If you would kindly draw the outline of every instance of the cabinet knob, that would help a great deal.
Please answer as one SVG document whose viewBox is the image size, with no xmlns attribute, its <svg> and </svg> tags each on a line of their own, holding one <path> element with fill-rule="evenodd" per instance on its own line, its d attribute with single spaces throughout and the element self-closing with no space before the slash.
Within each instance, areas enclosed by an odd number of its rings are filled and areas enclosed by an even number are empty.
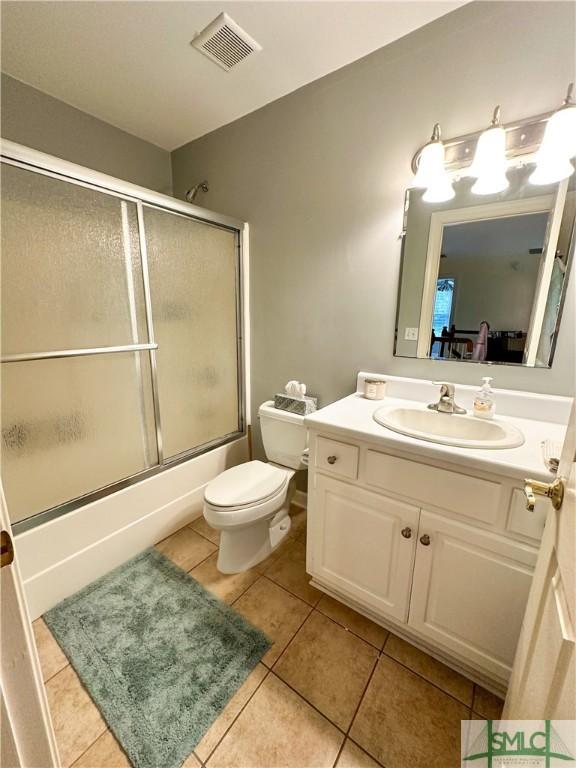
<svg viewBox="0 0 576 768">
<path fill-rule="evenodd" d="M 327 457 L 327 462 L 331 465 L 335 464 L 336 460 L 337 462 L 337 457 L 333 455 Z"/>
<path fill-rule="evenodd" d="M 411 538 L 412 534 L 412 530 L 410 527 L 406 527 L 402 529 L 401 533 L 404 538 L 409 539 Z"/>
<path fill-rule="evenodd" d="M 429 534 L 425 534 L 420 537 L 420 541 L 422 545 L 427 546 L 429 546 L 431 542 Z"/>
</svg>

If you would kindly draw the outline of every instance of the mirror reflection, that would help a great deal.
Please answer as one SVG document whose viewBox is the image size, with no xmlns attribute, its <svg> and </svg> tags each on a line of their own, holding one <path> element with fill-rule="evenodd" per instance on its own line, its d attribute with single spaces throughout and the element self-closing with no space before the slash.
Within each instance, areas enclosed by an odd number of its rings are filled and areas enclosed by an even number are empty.
<svg viewBox="0 0 576 768">
<path fill-rule="evenodd" d="M 472 179 L 463 178 L 455 182 L 456 197 L 441 204 L 430 204 L 422 200 L 422 190 L 408 191 L 397 320 L 395 355 L 401 356 L 548 367 L 552 360 L 572 250 L 576 199 L 574 178 L 546 187 L 530 185 L 527 180 L 533 168 L 529 165 L 509 171 L 510 187 L 498 195 L 480 196 L 471 193 Z"/>
</svg>

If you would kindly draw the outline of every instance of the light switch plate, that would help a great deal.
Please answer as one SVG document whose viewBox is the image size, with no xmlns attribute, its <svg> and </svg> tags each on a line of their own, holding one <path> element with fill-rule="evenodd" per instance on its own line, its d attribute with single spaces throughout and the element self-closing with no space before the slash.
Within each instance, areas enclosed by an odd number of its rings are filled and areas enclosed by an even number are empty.
<svg viewBox="0 0 576 768">
<path fill-rule="evenodd" d="M 406 327 L 405 330 L 405 340 L 418 340 L 418 329 L 417 327 L 411 328 L 413 327 Z"/>
</svg>

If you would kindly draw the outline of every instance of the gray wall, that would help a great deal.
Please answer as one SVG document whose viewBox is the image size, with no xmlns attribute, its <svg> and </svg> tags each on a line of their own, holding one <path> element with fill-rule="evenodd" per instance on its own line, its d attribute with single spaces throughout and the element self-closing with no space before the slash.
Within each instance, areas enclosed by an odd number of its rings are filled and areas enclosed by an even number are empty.
<svg viewBox="0 0 576 768">
<path fill-rule="evenodd" d="M 504 122 L 542 112 L 561 102 L 568 82 L 574 77 L 574 7 L 571 3 L 501 2 L 470 4 L 414 33 L 239 120 L 176 150 L 172 155 L 175 194 L 181 198 L 192 179 L 207 178 L 211 187 L 201 204 L 250 221 L 253 405 L 260 403 L 293 378 L 301 379 L 323 404 L 352 392 L 357 369 L 428 378 L 446 377 L 462 384 L 480 382 L 486 366 L 394 358 L 393 346 L 404 192 L 411 178 L 410 163 L 413 154 L 427 139 L 435 121 L 440 121 L 446 137 L 477 130 L 489 122 L 495 104 L 502 104 Z M 572 288 L 552 370 L 497 367 L 494 386 L 566 394 L 573 392 L 574 378 L 574 301 Z"/>
<path fill-rule="evenodd" d="M 70 106 L 3 73 L 1 81 L 1 133 L 2 137 L 95 170 L 165 193 L 171 194 L 172 187 L 170 157 L 169 152 Z"/>
</svg>

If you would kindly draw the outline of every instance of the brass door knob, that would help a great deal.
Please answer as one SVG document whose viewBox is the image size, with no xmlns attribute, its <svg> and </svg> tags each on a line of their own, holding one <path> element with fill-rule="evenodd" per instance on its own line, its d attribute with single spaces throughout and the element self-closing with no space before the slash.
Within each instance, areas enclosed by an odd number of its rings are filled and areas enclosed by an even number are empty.
<svg viewBox="0 0 576 768">
<path fill-rule="evenodd" d="M 564 483 L 561 478 L 557 478 L 551 483 L 546 483 L 526 478 L 524 490 L 526 497 L 526 508 L 530 511 L 535 511 L 536 495 L 538 495 L 550 498 L 554 509 L 559 510 L 562 505 L 564 494 Z"/>
<path fill-rule="evenodd" d="M 327 457 L 327 462 L 331 465 L 332 465 L 337 461 L 337 457 L 333 455 Z"/>
<path fill-rule="evenodd" d="M 412 530 L 410 527 L 406 527 L 402 529 L 401 533 L 404 538 L 409 539 L 411 538 L 412 534 Z"/>
<path fill-rule="evenodd" d="M 425 546 L 429 546 L 431 542 L 429 534 L 425 534 L 420 537 L 420 543 Z"/>
</svg>

